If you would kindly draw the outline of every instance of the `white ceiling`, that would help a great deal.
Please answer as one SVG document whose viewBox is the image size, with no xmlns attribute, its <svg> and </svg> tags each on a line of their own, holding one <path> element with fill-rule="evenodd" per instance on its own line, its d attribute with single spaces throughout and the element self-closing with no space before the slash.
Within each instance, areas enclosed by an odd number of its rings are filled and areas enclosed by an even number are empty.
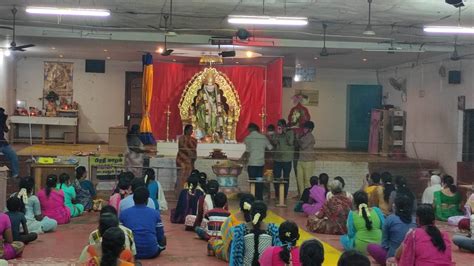
<svg viewBox="0 0 474 266">
<path fill-rule="evenodd" d="M 322 67 L 351 68 L 380 68 L 437 55 L 441 52 L 448 53 L 452 48 L 454 36 L 431 36 L 423 34 L 421 27 L 427 24 L 457 25 L 457 9 L 444 3 L 444 0 L 373 0 L 372 10 L 374 30 L 377 34 L 373 39 L 361 34 L 367 22 L 368 7 L 367 0 L 265 0 L 265 15 L 305 16 L 310 18 L 310 25 L 295 29 L 275 27 L 245 27 L 255 35 L 256 40 L 271 39 L 273 45 L 261 44 L 256 47 L 244 47 L 243 50 L 253 50 L 267 56 L 285 56 L 285 65 L 311 64 L 315 62 Z M 109 56 L 113 59 L 135 61 L 140 59 L 140 51 L 152 51 L 163 43 L 163 34 L 148 25 L 159 27 L 164 25 L 161 14 L 169 12 L 169 0 L 3 0 L 0 3 L 0 25 L 12 25 L 10 10 L 14 5 L 19 9 L 17 22 L 18 44 L 33 43 L 38 45 L 21 55 L 28 56 L 56 57 L 62 54 L 67 58 L 98 58 Z M 173 28 L 180 36 L 170 39 L 172 48 L 195 49 L 204 51 L 217 49 L 206 45 L 209 36 L 232 35 L 238 28 L 234 25 L 229 25 L 226 20 L 227 15 L 234 14 L 259 15 L 263 12 L 261 0 L 173 0 Z M 108 18 L 78 18 L 31 15 L 24 12 L 26 5 L 108 8 L 113 14 Z M 398 53 L 394 55 L 361 51 L 364 46 L 386 48 L 390 45 L 382 42 L 393 38 L 396 42 L 409 42 L 413 45 L 395 44 L 408 49 L 418 49 L 424 42 L 424 49 L 431 51 L 419 55 L 415 53 Z M 322 21 L 328 24 L 328 45 L 330 52 L 350 52 L 350 54 L 326 57 L 315 60 L 322 46 Z M 462 12 L 462 25 L 474 25 L 474 2 L 469 1 Z M 466 48 L 474 44 L 474 37 L 462 37 L 458 42 Z M 4 40 L 11 39 L 11 31 L 0 28 L 0 35 L 7 36 Z M 104 56 L 103 49 L 107 49 L 109 54 Z M 190 59 L 175 58 L 182 61 Z M 173 56 L 163 59 L 172 60 Z M 369 61 L 363 62 L 363 57 Z"/>
</svg>

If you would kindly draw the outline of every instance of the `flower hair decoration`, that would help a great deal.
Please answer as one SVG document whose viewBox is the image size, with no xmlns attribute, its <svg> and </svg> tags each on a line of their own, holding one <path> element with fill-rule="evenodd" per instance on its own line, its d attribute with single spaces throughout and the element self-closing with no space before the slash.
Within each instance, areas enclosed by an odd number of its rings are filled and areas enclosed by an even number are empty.
<svg viewBox="0 0 474 266">
<path fill-rule="evenodd" d="M 362 204 L 360 204 L 358 208 L 359 210 L 358 215 L 361 216 L 362 216 L 362 210 L 365 209 L 363 208 L 368 209 L 368 205 L 364 203 Z M 367 210 L 366 213 L 369 218 L 370 216 L 370 214 Z"/>
<path fill-rule="evenodd" d="M 252 221 L 253 224 L 255 225 L 259 222 L 261 215 L 260 213 L 256 213 L 254 216 L 253 220 Z"/>
<path fill-rule="evenodd" d="M 249 202 L 244 202 L 243 205 L 243 210 L 249 211 L 251 208 L 251 204 L 247 203 Z"/>
</svg>

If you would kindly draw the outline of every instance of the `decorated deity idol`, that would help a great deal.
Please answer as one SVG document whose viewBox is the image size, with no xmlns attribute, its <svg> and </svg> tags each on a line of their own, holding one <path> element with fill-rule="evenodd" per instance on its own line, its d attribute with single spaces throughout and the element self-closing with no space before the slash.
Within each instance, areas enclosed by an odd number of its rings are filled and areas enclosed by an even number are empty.
<svg viewBox="0 0 474 266">
<path fill-rule="evenodd" d="M 196 120 L 197 128 L 203 131 L 204 135 L 209 136 L 215 136 L 215 132 L 221 134 L 225 131 L 225 117 L 227 117 L 227 112 L 225 106 L 225 98 L 222 91 L 215 82 L 215 78 L 212 74 L 208 74 L 205 78 L 201 87 L 196 94 L 194 105 L 194 112 L 196 116 Z"/>
</svg>

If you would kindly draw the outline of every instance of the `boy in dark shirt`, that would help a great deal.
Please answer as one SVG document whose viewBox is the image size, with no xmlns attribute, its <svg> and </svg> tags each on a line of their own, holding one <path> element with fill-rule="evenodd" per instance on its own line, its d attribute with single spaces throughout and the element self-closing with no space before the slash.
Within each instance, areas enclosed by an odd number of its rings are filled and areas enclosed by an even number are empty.
<svg viewBox="0 0 474 266">
<path fill-rule="evenodd" d="M 18 197 L 14 196 L 7 199 L 7 206 L 8 212 L 6 213 L 9 217 L 11 222 L 11 227 L 14 241 L 20 241 L 26 244 L 33 241 L 37 239 L 37 233 L 28 233 L 27 222 L 23 212 L 21 212 L 22 204 L 21 200 Z M 24 232 L 20 233 L 20 226 L 21 224 Z"/>
</svg>

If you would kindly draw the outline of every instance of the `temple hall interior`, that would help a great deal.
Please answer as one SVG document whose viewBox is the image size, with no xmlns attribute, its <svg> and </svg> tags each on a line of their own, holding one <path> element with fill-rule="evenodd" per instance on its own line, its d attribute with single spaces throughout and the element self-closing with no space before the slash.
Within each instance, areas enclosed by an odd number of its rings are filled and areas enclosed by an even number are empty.
<svg viewBox="0 0 474 266">
<path fill-rule="evenodd" d="M 306 265 L 471 265 L 474 251 L 474 35 L 474 1 L 462 0 L 129 0 L 1 0 L 0 5 L 0 240 L 0 265 Z"/>
</svg>

